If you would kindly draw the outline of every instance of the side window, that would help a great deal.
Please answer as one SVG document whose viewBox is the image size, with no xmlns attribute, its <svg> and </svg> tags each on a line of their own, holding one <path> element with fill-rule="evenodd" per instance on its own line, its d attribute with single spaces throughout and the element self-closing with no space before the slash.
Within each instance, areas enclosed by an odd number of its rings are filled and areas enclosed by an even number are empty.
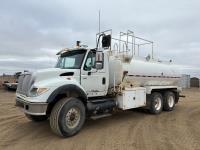
<svg viewBox="0 0 200 150">
<path fill-rule="evenodd" d="M 85 60 L 84 70 L 89 71 L 93 68 L 95 68 L 95 61 L 96 57 L 95 52 L 90 51 L 88 54 L 86 61 Z"/>
</svg>

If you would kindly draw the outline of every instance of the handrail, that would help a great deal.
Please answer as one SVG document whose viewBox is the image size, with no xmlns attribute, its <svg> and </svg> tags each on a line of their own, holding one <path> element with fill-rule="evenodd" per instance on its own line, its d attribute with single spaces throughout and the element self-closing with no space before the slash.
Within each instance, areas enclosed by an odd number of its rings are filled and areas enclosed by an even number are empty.
<svg viewBox="0 0 200 150">
<path fill-rule="evenodd" d="M 120 32 L 119 37 L 119 39 L 117 38 L 112 37 L 112 29 L 109 29 L 96 34 L 96 37 L 97 37 L 102 34 L 110 34 L 111 36 L 111 42 L 110 51 L 117 51 L 118 54 L 119 53 L 124 53 L 129 54 L 127 53 L 131 51 L 130 55 L 133 57 L 135 54 L 136 56 L 136 47 L 137 45 L 138 54 L 139 56 L 140 47 L 146 45 L 151 45 L 151 58 L 153 59 L 154 52 L 153 41 L 148 40 L 134 35 L 134 32 L 130 30 L 127 30 L 127 32 Z M 113 40 L 118 41 L 118 45 L 116 42 L 113 42 L 115 44 L 111 45 Z M 123 39 L 126 38 L 126 40 Z M 98 38 L 95 39 L 97 40 Z M 131 43 L 130 41 L 131 39 Z M 117 46 L 117 50 L 116 49 Z"/>
</svg>

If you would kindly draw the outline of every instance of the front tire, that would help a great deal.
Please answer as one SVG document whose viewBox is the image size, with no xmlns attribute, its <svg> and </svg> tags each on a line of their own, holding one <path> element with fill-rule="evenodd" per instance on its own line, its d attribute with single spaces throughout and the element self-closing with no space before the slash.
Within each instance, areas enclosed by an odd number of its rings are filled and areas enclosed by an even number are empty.
<svg viewBox="0 0 200 150">
<path fill-rule="evenodd" d="M 58 135 L 65 137 L 69 137 L 74 135 L 78 133 L 82 127 L 85 121 L 85 115 L 86 117 L 85 111 L 85 107 L 81 100 L 80 100 L 76 98 L 64 98 L 56 103 L 51 113 L 50 118 L 50 124 L 52 131 Z"/>
<path fill-rule="evenodd" d="M 25 114 L 28 119 L 35 122 L 41 122 L 46 120 L 49 118 L 45 115 L 37 116 L 26 114 Z"/>
<path fill-rule="evenodd" d="M 162 112 L 163 106 L 163 99 L 161 94 L 157 92 L 155 92 L 151 94 L 150 97 L 149 102 L 150 100 L 150 106 L 149 107 L 150 113 L 154 114 L 158 114 Z"/>
</svg>

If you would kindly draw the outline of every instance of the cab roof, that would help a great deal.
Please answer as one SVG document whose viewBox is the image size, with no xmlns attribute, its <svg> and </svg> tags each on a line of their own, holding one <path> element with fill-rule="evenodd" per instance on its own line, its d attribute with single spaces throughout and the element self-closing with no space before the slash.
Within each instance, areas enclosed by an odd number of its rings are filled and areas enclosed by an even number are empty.
<svg viewBox="0 0 200 150">
<path fill-rule="evenodd" d="M 90 50 L 82 47 L 77 47 L 75 48 L 65 48 L 59 51 L 56 55 L 60 55 L 65 53 L 69 51 L 83 50 L 87 50 L 85 51 Z"/>
</svg>

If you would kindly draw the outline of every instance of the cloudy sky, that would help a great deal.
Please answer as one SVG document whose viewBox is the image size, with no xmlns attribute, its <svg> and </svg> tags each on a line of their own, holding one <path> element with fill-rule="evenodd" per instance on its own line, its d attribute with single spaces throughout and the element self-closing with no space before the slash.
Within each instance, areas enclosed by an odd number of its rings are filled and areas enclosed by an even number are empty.
<svg viewBox="0 0 200 150">
<path fill-rule="evenodd" d="M 75 0 L 71 1 L 67 0 L 12 0 L 1 0 L 0 11 L 0 74 L 4 73 L 12 73 L 17 71 L 41 69 L 54 66 L 56 59 L 56 54 L 61 48 L 74 46 L 76 41 L 80 40 L 91 47 L 95 47 L 95 35 L 98 30 L 98 10 L 101 9 L 101 29 L 104 30 L 112 28 L 115 33 L 129 29 L 134 31 L 137 35 L 154 41 L 155 55 L 158 58 L 166 60 L 172 59 L 175 64 L 186 65 L 193 74 L 200 75 L 199 71 L 200 61 L 200 0 L 141 0 L 98 0 Z M 192 70 L 190 66 L 195 67 Z"/>
</svg>

